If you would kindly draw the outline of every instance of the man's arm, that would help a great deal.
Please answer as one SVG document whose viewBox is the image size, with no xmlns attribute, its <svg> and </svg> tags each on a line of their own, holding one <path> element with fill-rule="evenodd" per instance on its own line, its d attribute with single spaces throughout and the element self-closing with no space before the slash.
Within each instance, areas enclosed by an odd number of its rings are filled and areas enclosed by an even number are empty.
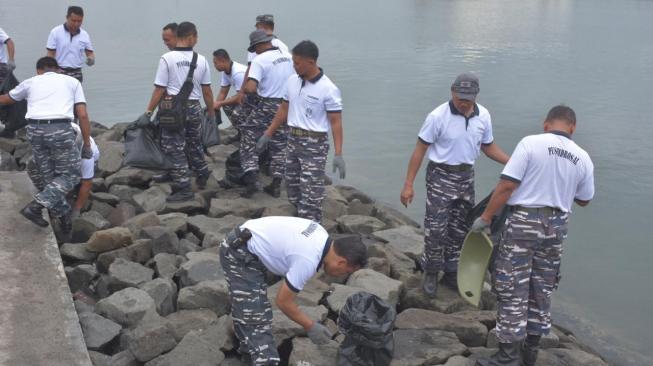
<svg viewBox="0 0 653 366">
<path fill-rule="evenodd" d="M 418 139 L 416 146 L 409 162 L 408 169 L 405 182 L 400 196 L 400 200 L 402 204 L 406 207 L 412 202 L 414 196 L 414 192 L 413 188 L 414 180 L 420 167 L 425 154 L 429 146 L 429 145 L 422 140 Z"/>
<path fill-rule="evenodd" d="M 343 137 L 342 116 L 342 112 L 327 112 L 327 117 L 329 121 L 331 128 L 333 137 L 335 153 L 336 156 L 341 156 L 342 154 Z"/>
<path fill-rule="evenodd" d="M 0 95 L 0 105 L 10 105 L 15 103 L 15 101 L 7 94 L 2 94 L 4 95 Z"/>
<path fill-rule="evenodd" d="M 79 120 L 79 123 L 85 147 L 86 146 L 90 146 L 90 124 L 85 103 L 77 103 L 75 106 L 75 111 Z"/>
<path fill-rule="evenodd" d="M 210 85 L 202 85 L 202 92 L 205 104 L 206 104 L 207 112 L 208 117 L 215 117 L 215 111 L 213 103 L 214 102 L 213 97 L 212 89 L 211 89 Z"/>
<path fill-rule="evenodd" d="M 589 201 L 584 200 L 574 199 L 574 202 L 579 205 L 579 206 L 584 207 L 588 205 L 589 205 L 590 201 L 588 200 Z"/>
<path fill-rule="evenodd" d="M 56 50 L 47 49 L 47 51 L 46 56 L 51 57 L 56 57 Z"/>
<path fill-rule="evenodd" d="M 15 44 L 12 39 L 8 39 L 6 43 L 5 43 L 7 47 L 8 58 L 10 61 L 14 61 L 15 51 Z"/>
<path fill-rule="evenodd" d="M 94 51 L 86 49 L 85 52 L 86 57 L 89 58 L 93 58 L 95 57 L 94 52 Z"/>
<path fill-rule="evenodd" d="M 151 112 L 156 108 L 164 94 L 166 90 L 166 88 L 161 86 L 155 85 L 150 101 L 146 109 L 147 112 Z"/>
<path fill-rule="evenodd" d="M 493 142 L 489 144 L 482 144 L 481 149 L 486 156 L 491 159 L 501 164 L 505 165 L 510 158 L 496 143 Z"/>
<path fill-rule="evenodd" d="M 228 86 L 221 86 L 220 91 L 216 99 L 215 104 L 216 109 L 219 108 L 222 103 L 219 103 L 225 100 L 227 96 L 230 89 L 230 85 L 226 85 Z"/>
<path fill-rule="evenodd" d="M 280 287 L 275 302 L 279 309 L 289 318 L 301 326 L 307 331 L 312 327 L 314 321 L 303 312 L 301 310 L 295 301 L 296 293 L 292 291 L 284 280 Z"/>
<path fill-rule="evenodd" d="M 288 109 L 289 105 L 288 101 L 283 101 L 280 105 L 270 125 L 264 133 L 266 136 L 271 137 L 279 127 L 283 124 L 287 122 Z"/>
<path fill-rule="evenodd" d="M 507 179 L 501 178 L 494 191 L 486 208 L 480 217 L 485 223 L 490 224 L 495 213 L 502 207 L 506 204 L 513 192 L 519 185 L 520 183 Z"/>
</svg>

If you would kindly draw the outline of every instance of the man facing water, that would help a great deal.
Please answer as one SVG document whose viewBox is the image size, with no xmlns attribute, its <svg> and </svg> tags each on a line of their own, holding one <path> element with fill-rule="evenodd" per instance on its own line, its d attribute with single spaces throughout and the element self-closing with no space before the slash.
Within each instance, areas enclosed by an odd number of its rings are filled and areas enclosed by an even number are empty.
<svg viewBox="0 0 653 366">
<path fill-rule="evenodd" d="M 81 68 L 85 64 L 92 67 L 95 63 L 95 55 L 89 34 L 81 27 L 83 21 L 84 13 L 82 8 L 78 6 L 70 6 L 67 11 L 66 22 L 52 29 L 49 35 L 46 46 L 48 56 L 55 58 L 64 74 L 71 76 L 82 82 L 83 78 Z"/>
<path fill-rule="evenodd" d="M 424 274 L 422 289 L 428 297 L 435 297 L 437 289 L 438 273 L 444 270 L 443 283 L 457 290 L 457 271 L 461 246 L 469 227 L 466 221 L 467 214 L 474 205 L 474 172 L 473 165 L 481 151 L 493 160 L 505 165 L 509 158 L 494 141 L 490 114 L 487 109 L 475 101 L 480 90 L 478 78 L 474 74 L 466 73 L 458 76 L 451 86 L 451 100 L 439 106 L 428 115 L 419 133 L 417 143 L 409 163 L 406 180 L 399 199 L 406 206 L 411 203 L 414 195 L 413 183 L 424 156 L 428 152 L 429 162 L 426 175 L 427 197 L 424 223 L 425 233 L 425 245 L 420 261 Z"/>
</svg>

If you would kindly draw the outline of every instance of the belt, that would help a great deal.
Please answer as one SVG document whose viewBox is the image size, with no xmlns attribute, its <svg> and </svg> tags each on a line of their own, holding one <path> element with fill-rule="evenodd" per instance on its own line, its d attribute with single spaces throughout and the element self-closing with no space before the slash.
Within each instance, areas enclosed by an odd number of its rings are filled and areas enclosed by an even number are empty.
<svg viewBox="0 0 653 366">
<path fill-rule="evenodd" d="M 63 70 L 69 72 L 81 71 L 81 68 L 77 68 L 63 67 L 59 67 Z"/>
<path fill-rule="evenodd" d="M 299 128 L 294 127 L 290 127 L 290 134 L 294 136 L 303 137 L 325 137 L 328 133 L 324 132 L 311 131 Z"/>
<path fill-rule="evenodd" d="M 67 119 L 63 118 L 65 119 L 27 119 L 28 124 L 34 124 L 38 125 L 47 124 L 68 123 L 72 123 L 70 119 Z"/>
<path fill-rule="evenodd" d="M 277 98 L 265 97 L 259 96 L 259 98 L 263 101 L 280 102 L 284 101 L 283 100 L 283 98 Z"/>
<path fill-rule="evenodd" d="M 557 208 L 551 207 L 528 207 L 516 205 L 517 206 L 510 206 L 511 211 L 521 211 L 533 214 L 541 214 L 546 216 L 550 216 L 559 214 L 563 212 L 563 211 Z"/>
<path fill-rule="evenodd" d="M 438 163 L 434 162 L 435 166 L 443 169 L 449 172 L 463 172 L 472 171 L 473 169 L 473 165 L 468 164 L 450 165 L 442 163 Z"/>
</svg>

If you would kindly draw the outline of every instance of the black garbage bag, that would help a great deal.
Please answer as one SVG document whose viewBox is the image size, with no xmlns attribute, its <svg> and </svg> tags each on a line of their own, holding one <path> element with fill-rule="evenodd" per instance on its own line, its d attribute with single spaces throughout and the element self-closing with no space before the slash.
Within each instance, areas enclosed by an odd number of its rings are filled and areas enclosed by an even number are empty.
<svg viewBox="0 0 653 366">
<path fill-rule="evenodd" d="M 210 147 L 219 144 L 220 142 L 219 132 L 218 125 L 221 124 L 221 115 L 219 111 L 216 111 L 216 122 L 214 123 L 209 122 L 206 109 L 204 111 L 201 123 L 202 123 L 201 130 L 202 143 L 205 151 Z"/>
<path fill-rule="evenodd" d="M 225 175 L 225 180 L 228 185 L 233 186 L 244 185 L 244 182 L 242 180 L 243 173 L 241 165 L 240 156 L 240 150 L 236 150 L 229 155 L 226 160 L 225 164 L 226 168 Z"/>
<path fill-rule="evenodd" d="M 0 106 L 0 120 L 5 124 L 5 128 L 2 133 L 6 137 L 12 137 L 14 132 L 26 126 L 27 122 L 25 118 L 27 110 L 27 100 L 22 100 L 10 105 L 6 105 Z M 7 94 L 12 89 L 16 87 L 19 83 L 14 75 L 11 71 L 0 86 L 0 94 Z"/>
<path fill-rule="evenodd" d="M 124 133 L 124 142 L 125 152 L 123 158 L 123 165 L 140 168 L 149 169 L 168 170 L 172 168 L 172 165 L 160 148 L 160 132 L 158 127 L 152 124 L 143 125 L 137 121 L 128 126 Z"/>
<path fill-rule="evenodd" d="M 359 292 L 349 297 L 340 312 L 338 320 L 339 331 L 346 336 L 339 348 L 337 359 L 338 366 L 380 366 L 389 365 L 394 355 L 394 340 L 393 333 L 396 311 L 393 307 L 375 295 L 365 292 Z"/>
</svg>

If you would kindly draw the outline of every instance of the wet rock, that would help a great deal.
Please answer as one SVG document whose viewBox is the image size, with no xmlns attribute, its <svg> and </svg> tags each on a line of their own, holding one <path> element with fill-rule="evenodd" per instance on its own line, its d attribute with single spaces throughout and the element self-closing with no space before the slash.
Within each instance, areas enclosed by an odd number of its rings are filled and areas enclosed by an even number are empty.
<svg viewBox="0 0 653 366">
<path fill-rule="evenodd" d="M 210 233 L 206 233 L 202 242 L 201 245 L 204 248 L 219 247 L 226 234 L 222 234 L 214 233 L 208 232 Z"/>
<path fill-rule="evenodd" d="M 4 151 L 0 152 L 0 171 L 15 171 L 19 168 L 13 156 L 8 153 Z"/>
<path fill-rule="evenodd" d="M 138 188 L 125 185 L 119 185 L 115 184 L 109 188 L 108 192 L 113 195 L 119 197 L 121 201 L 129 203 L 136 206 L 133 196 L 137 195 L 143 191 L 143 189 Z"/>
<path fill-rule="evenodd" d="M 160 215 L 159 216 L 161 224 L 173 232 L 179 235 L 183 235 L 187 230 L 187 223 L 188 215 L 184 213 L 175 213 L 177 212 Z"/>
<path fill-rule="evenodd" d="M 557 349 L 549 349 L 547 351 L 554 355 L 560 360 L 562 365 L 587 366 L 607 366 L 608 364 L 599 357 L 597 356 L 581 350 Z"/>
<path fill-rule="evenodd" d="M 179 239 L 175 233 L 164 226 L 149 226 L 140 230 L 140 237 L 152 240 L 152 251 L 154 255 L 161 253 L 177 254 L 179 247 Z"/>
<path fill-rule="evenodd" d="M 296 216 L 297 211 L 294 205 L 287 202 L 284 204 L 280 204 L 276 206 L 269 207 L 265 207 L 261 213 L 261 217 L 274 216 Z"/>
<path fill-rule="evenodd" d="M 424 235 L 422 231 L 412 226 L 404 225 L 395 228 L 379 231 L 372 233 L 373 237 L 383 241 L 388 246 L 412 259 L 418 259 L 422 253 L 424 246 Z"/>
<path fill-rule="evenodd" d="M 168 213 L 174 212 L 178 212 L 185 213 L 189 215 L 201 214 L 206 213 L 208 204 L 205 198 L 200 194 L 195 194 L 195 198 L 191 200 L 187 201 L 179 202 L 166 202 L 165 206 L 162 210 L 158 211 L 163 214 Z"/>
<path fill-rule="evenodd" d="M 70 289 L 71 292 L 74 293 L 80 290 L 86 289 L 92 281 L 98 274 L 95 266 L 88 264 L 83 264 L 71 268 L 67 267 L 65 271 Z"/>
<path fill-rule="evenodd" d="M 79 315 L 79 319 L 84 338 L 86 345 L 89 350 L 101 350 L 111 342 L 119 335 L 122 328 L 120 325 L 108 319 L 94 313 L 86 312 Z"/>
<path fill-rule="evenodd" d="M 72 241 L 78 243 L 87 241 L 92 235 L 96 231 L 107 229 L 111 226 L 110 222 L 104 218 L 101 214 L 95 211 L 89 211 L 84 213 L 73 222 L 72 231 L 71 233 Z"/>
<path fill-rule="evenodd" d="M 368 195 L 354 187 L 342 185 L 338 185 L 334 187 L 340 195 L 344 198 L 349 202 L 357 200 L 364 204 L 370 204 L 374 203 L 374 200 L 368 196 Z"/>
<path fill-rule="evenodd" d="M 160 355 L 173 349 L 177 344 L 171 326 L 163 319 L 155 319 L 139 325 L 135 328 L 127 331 L 124 335 L 124 343 L 127 344 L 130 351 L 139 362 L 146 362 Z"/>
<path fill-rule="evenodd" d="M 141 264 L 126 260 L 122 258 L 116 258 L 110 266 L 108 272 L 110 277 L 109 281 L 110 289 L 114 291 L 120 290 L 129 287 L 137 287 L 153 279 L 152 278 L 155 271 L 142 265 Z"/>
<path fill-rule="evenodd" d="M 117 172 L 105 178 L 105 185 L 109 187 L 115 184 L 120 185 L 125 185 L 139 187 L 147 187 L 154 173 L 148 170 L 133 168 L 123 168 Z"/>
<path fill-rule="evenodd" d="M 277 346 L 279 346 L 284 340 L 300 336 L 306 336 L 306 332 L 302 326 L 289 319 L 281 310 L 273 309 L 273 315 L 272 330 Z M 323 306 L 316 306 L 312 307 L 304 306 L 300 306 L 300 309 L 310 318 L 321 322 L 325 320 L 328 312 L 327 308 Z"/>
<path fill-rule="evenodd" d="M 443 366 L 475 366 L 475 360 L 467 358 L 462 356 L 457 355 L 448 359 L 447 362 L 442 365 Z"/>
<path fill-rule="evenodd" d="M 238 343 L 234 333 L 232 318 L 228 315 L 223 315 L 214 323 L 203 329 L 197 330 L 199 337 L 212 344 L 218 346 L 221 351 L 226 352 L 233 350 Z"/>
<path fill-rule="evenodd" d="M 189 332 L 193 330 L 199 330 L 206 329 L 213 324 L 218 323 L 218 316 L 213 311 L 206 309 L 198 309 L 196 310 L 182 310 L 178 312 L 172 313 L 166 317 L 166 318 L 173 330 L 177 341 L 181 341 L 184 336 Z"/>
<path fill-rule="evenodd" d="M 108 176 L 118 171 L 122 165 L 124 150 L 124 144 L 120 142 L 98 140 L 96 142 L 99 150 L 102 152 L 98 162 L 98 172 L 96 173 L 103 177 Z"/>
<path fill-rule="evenodd" d="M 355 287 L 376 295 L 393 306 L 395 306 L 398 302 L 403 290 L 403 284 L 399 281 L 388 277 L 382 274 L 369 269 L 361 269 L 352 274 L 347 281 L 347 286 Z"/>
<path fill-rule="evenodd" d="M 182 264 L 177 272 L 177 276 L 181 287 L 193 286 L 203 281 L 214 280 L 220 280 L 224 279 L 224 274 L 218 256 L 205 256 L 201 257 L 192 257 L 186 262 Z"/>
<path fill-rule="evenodd" d="M 184 238 L 194 244 L 199 245 L 201 244 L 201 240 L 195 235 L 192 233 L 186 233 L 185 237 Z"/>
<path fill-rule="evenodd" d="M 148 314 L 155 314 L 156 312 L 154 301 L 145 291 L 135 288 L 128 288 L 119 291 L 104 299 L 99 301 L 96 305 L 96 313 L 106 317 L 126 327 L 131 327 L 137 324 Z"/>
<path fill-rule="evenodd" d="M 369 258 L 368 263 L 368 268 L 374 271 L 382 274 L 388 277 L 390 277 L 391 272 L 391 268 L 389 263 L 387 259 L 381 258 Z"/>
<path fill-rule="evenodd" d="M 226 315 L 229 311 L 230 306 L 229 299 L 229 294 L 226 281 L 222 280 L 216 280 L 212 281 L 204 281 L 192 286 L 182 288 L 179 292 L 177 303 L 178 310 L 187 309 L 210 309 L 219 316 Z"/>
<path fill-rule="evenodd" d="M 254 217 L 259 216 L 265 208 L 256 202 L 250 199 L 240 198 L 235 199 L 223 198 L 216 198 L 211 200 L 209 212 L 208 216 L 219 218 L 228 215 L 232 215 L 244 217 Z"/>
<path fill-rule="evenodd" d="M 93 200 L 91 201 L 90 202 L 90 210 L 98 212 L 98 213 L 103 216 L 101 217 L 108 218 L 111 213 L 114 209 L 114 206 L 111 205 L 106 203 L 94 200 Z M 113 226 L 115 225 L 111 225 L 109 226 Z"/>
<path fill-rule="evenodd" d="M 341 200 L 335 199 L 337 198 L 327 196 L 323 201 L 322 206 L 322 213 L 324 219 L 329 219 L 334 221 L 342 216 L 347 215 L 347 201 L 343 199 Z"/>
<path fill-rule="evenodd" d="M 160 253 L 155 255 L 153 259 L 155 272 L 157 276 L 163 278 L 172 279 L 174 276 L 180 264 L 180 260 L 178 259 L 177 255 L 165 253 Z"/>
<path fill-rule="evenodd" d="M 225 357 L 216 345 L 206 341 L 195 331 L 188 333 L 172 351 L 147 363 L 146 366 L 217 366 L 221 364 Z"/>
<path fill-rule="evenodd" d="M 75 300 L 74 302 L 75 310 L 77 313 L 79 315 L 83 313 L 95 313 L 95 309 L 94 305 L 92 305 L 80 300 Z"/>
<path fill-rule="evenodd" d="M 248 219 L 241 217 L 228 215 L 218 219 L 209 217 L 204 215 L 196 215 L 188 218 L 188 230 L 202 240 L 207 233 L 213 233 L 218 236 L 222 237 L 236 226 L 244 223 Z"/>
<path fill-rule="evenodd" d="M 142 365 L 134 356 L 129 350 L 126 350 L 113 355 L 109 363 L 109 366 L 140 366 Z"/>
<path fill-rule="evenodd" d="M 86 244 L 86 249 L 92 252 L 101 253 L 128 246 L 133 243 L 133 237 L 130 231 L 123 227 L 116 227 L 108 229 L 97 231 L 93 234 Z"/>
<path fill-rule="evenodd" d="M 96 264 L 99 271 L 103 273 L 107 273 L 111 264 L 118 258 L 120 258 L 142 264 L 147 262 L 152 256 L 152 247 L 151 240 L 141 239 L 142 240 L 137 240 L 132 244 L 126 247 L 100 254 L 97 259 Z"/>
<path fill-rule="evenodd" d="M 88 352 L 90 360 L 93 366 L 110 366 L 109 362 L 110 362 L 111 358 L 110 356 L 103 354 L 99 352 L 91 351 Z"/>
<path fill-rule="evenodd" d="M 338 284 L 332 284 L 332 291 L 326 300 L 328 305 L 331 310 L 337 313 L 343 308 L 348 297 L 356 293 L 363 291 L 363 289 L 355 287 Z"/>
<path fill-rule="evenodd" d="M 182 239 L 179 241 L 179 245 L 178 254 L 180 255 L 184 255 L 191 252 L 195 252 L 201 250 L 200 246 L 186 239 Z M 205 240 L 207 237 L 209 236 L 205 236 Z"/>
<path fill-rule="evenodd" d="M 355 199 L 349 203 L 347 214 L 350 215 L 355 215 L 372 216 L 374 211 L 374 205 L 371 203 L 362 203 L 359 199 Z"/>
<path fill-rule="evenodd" d="M 394 332 L 395 346 L 395 353 L 390 366 L 436 365 L 444 362 L 451 357 L 464 354 L 467 350 L 466 346 L 459 342 L 455 334 L 450 332 L 435 330 L 418 330 L 397 330 Z"/>
<path fill-rule="evenodd" d="M 134 206 L 128 203 L 124 202 L 120 202 L 115 208 L 113 208 L 107 217 L 108 221 L 110 222 L 112 226 L 121 226 L 127 221 L 132 218 L 136 215 L 136 210 Z"/>
<path fill-rule="evenodd" d="M 490 310 L 467 310 L 469 311 L 464 311 L 453 313 L 452 312 L 451 316 L 465 320 L 472 321 L 477 321 L 485 325 L 487 329 L 493 329 L 496 324 L 496 311 Z"/>
<path fill-rule="evenodd" d="M 305 365 L 318 366 L 337 366 L 337 357 L 339 345 L 336 341 L 330 341 L 329 343 L 322 345 L 315 345 L 310 339 L 302 337 L 293 338 L 292 345 L 293 346 L 289 361 L 289 365 L 294 366 L 301 366 Z"/>
<path fill-rule="evenodd" d="M 461 319 L 438 312 L 420 309 L 407 309 L 396 316 L 395 327 L 398 329 L 434 329 L 454 332 L 460 341 L 466 345 L 471 347 L 485 345 L 488 334 L 487 328 L 479 322 Z"/>
<path fill-rule="evenodd" d="M 472 311 L 477 309 L 473 306 L 469 304 L 455 292 L 444 285 L 438 286 L 437 294 L 435 299 L 428 298 L 421 289 L 420 281 L 421 275 L 415 275 L 414 287 L 406 287 L 403 297 L 400 304 L 402 309 L 413 308 L 418 308 L 436 311 L 443 313 L 453 313 L 468 310 Z"/>
<path fill-rule="evenodd" d="M 90 193 L 90 198 L 93 200 L 105 203 L 110 205 L 113 206 L 117 205 L 120 201 L 119 197 L 109 193 L 103 192 L 94 192 L 94 191 Z"/>
<path fill-rule="evenodd" d="M 229 155 L 230 155 L 237 150 L 237 147 L 233 145 L 224 145 L 216 145 L 208 148 L 209 156 L 213 159 L 214 163 L 220 164 L 224 164 Z M 219 131 L 222 133 L 224 130 Z"/>
<path fill-rule="evenodd" d="M 86 243 L 65 243 L 59 249 L 62 256 L 65 259 L 83 263 L 92 263 L 96 259 L 98 255 L 97 253 L 86 250 Z"/>
<path fill-rule="evenodd" d="M 161 222 L 159 218 L 156 213 L 152 212 L 147 212 L 138 215 L 126 221 L 122 226 L 127 227 L 134 235 L 138 235 L 143 228 L 151 226 L 160 226 Z"/>
<path fill-rule="evenodd" d="M 146 291 L 154 301 L 157 311 L 161 316 L 165 316 L 174 312 L 175 311 L 175 307 L 177 295 L 177 287 L 175 283 L 169 279 L 157 278 L 140 285 L 140 289 Z"/>
<path fill-rule="evenodd" d="M 166 199 L 170 193 L 170 191 L 163 188 L 168 186 L 160 186 L 156 185 L 158 186 L 153 186 L 138 194 L 134 195 L 133 200 L 136 204 L 137 208 L 144 212 L 149 212 L 151 211 L 156 212 L 161 211 L 165 208 L 166 204 Z"/>
<path fill-rule="evenodd" d="M 107 188 L 104 183 L 104 178 L 99 177 L 93 178 L 92 183 L 92 187 L 91 191 L 96 193 L 99 192 L 104 192 L 108 189 Z"/>
<path fill-rule="evenodd" d="M 367 234 L 384 229 L 387 226 L 383 222 L 373 217 L 368 216 L 356 215 L 345 215 L 337 218 L 336 221 L 339 225 L 340 229 L 345 233 L 354 233 Z"/>
<path fill-rule="evenodd" d="M 374 216 L 381 220 L 389 227 L 397 227 L 407 225 L 416 227 L 420 227 L 420 224 L 401 212 L 383 203 L 377 202 L 374 205 Z"/>
</svg>

